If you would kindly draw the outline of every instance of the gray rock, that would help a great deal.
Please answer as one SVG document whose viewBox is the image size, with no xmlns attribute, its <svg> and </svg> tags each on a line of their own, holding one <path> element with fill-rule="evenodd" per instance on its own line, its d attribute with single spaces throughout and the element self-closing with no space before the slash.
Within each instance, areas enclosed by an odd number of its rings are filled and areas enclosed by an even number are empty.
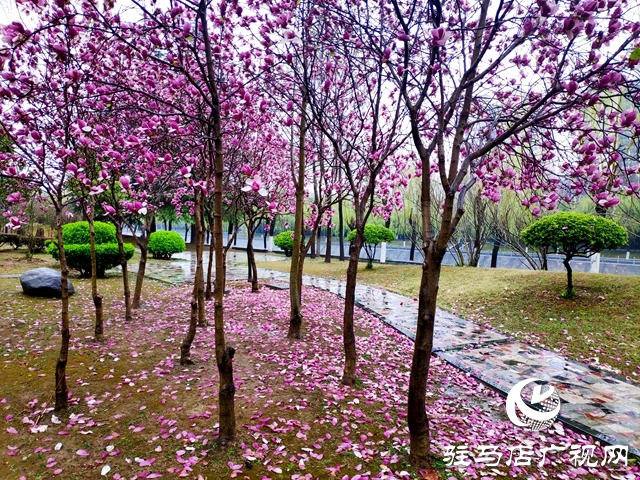
<svg viewBox="0 0 640 480">
<path fill-rule="evenodd" d="M 37 268 L 25 272 L 20 278 L 21 285 L 24 293 L 30 296 L 54 298 L 61 298 L 61 272 L 50 268 Z M 73 295 L 74 288 L 70 280 L 68 280 L 69 295 Z"/>
</svg>

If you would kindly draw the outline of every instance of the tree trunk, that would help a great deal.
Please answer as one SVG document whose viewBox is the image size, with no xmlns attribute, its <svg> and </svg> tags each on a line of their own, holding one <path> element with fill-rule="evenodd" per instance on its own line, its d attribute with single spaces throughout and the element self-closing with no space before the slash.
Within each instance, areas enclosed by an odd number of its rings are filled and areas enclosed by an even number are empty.
<svg viewBox="0 0 640 480">
<path fill-rule="evenodd" d="M 196 189 L 195 196 L 195 203 L 194 207 L 195 215 L 195 222 L 192 227 L 195 232 L 196 250 L 196 269 L 192 294 L 189 326 L 188 331 L 181 345 L 181 350 L 180 365 L 189 365 L 193 364 L 190 353 L 191 346 L 195 337 L 196 329 L 200 322 L 200 306 L 199 295 L 202 276 L 202 240 L 203 234 L 201 226 L 201 193 Z"/>
<path fill-rule="evenodd" d="M 181 350 L 180 365 L 191 365 L 194 363 L 191 359 L 190 354 L 190 349 L 195 336 L 198 317 L 197 285 L 194 282 L 191 305 L 189 326 L 187 334 L 181 345 Z"/>
<path fill-rule="evenodd" d="M 345 363 L 342 380 L 342 384 L 351 386 L 355 386 L 356 376 L 356 359 L 357 357 L 355 339 L 354 320 L 355 292 L 357 281 L 357 274 L 359 258 L 363 243 L 364 231 L 364 225 L 358 230 L 354 239 L 350 246 L 350 251 L 346 282 L 343 321 L 343 339 L 345 354 Z"/>
<path fill-rule="evenodd" d="M 566 257 L 563 261 L 563 263 L 566 269 L 567 273 L 567 290 L 565 294 L 565 298 L 570 298 L 574 295 L 572 277 L 572 268 L 570 264 L 571 257 Z"/>
<path fill-rule="evenodd" d="M 235 349 L 226 345 L 224 327 L 224 311 L 223 306 L 225 278 L 225 269 L 223 249 L 223 177 L 224 173 L 223 148 L 221 133 L 220 102 L 213 67 L 214 63 L 211 42 L 207 26 L 206 1 L 200 0 L 198 12 L 204 44 L 204 48 L 207 61 L 206 65 L 208 86 L 212 96 L 213 107 L 211 111 L 212 120 L 206 125 L 209 129 L 206 143 L 207 151 L 210 161 L 214 159 L 215 172 L 214 205 L 214 241 L 218 247 L 215 251 L 215 265 L 216 271 L 214 297 L 215 301 L 214 308 L 215 346 L 216 359 L 219 375 L 219 398 L 218 402 L 219 422 L 219 430 L 218 443 L 225 446 L 236 438 L 235 400 L 235 386 L 233 382 L 233 360 Z"/>
<path fill-rule="evenodd" d="M 316 250 L 317 256 L 321 256 L 321 237 L 322 231 L 321 227 L 318 227 L 317 230 L 315 242 L 314 242 L 316 246 Z"/>
<path fill-rule="evenodd" d="M 64 411 L 68 408 L 68 390 L 66 380 L 66 367 L 68 360 L 69 343 L 70 339 L 69 318 L 69 303 L 68 276 L 69 270 L 67 265 L 62 236 L 62 219 L 61 210 L 56 211 L 56 223 L 59 253 L 59 258 L 61 273 L 61 345 L 59 357 L 57 361 L 55 372 L 55 412 Z"/>
<path fill-rule="evenodd" d="M 91 265 L 91 283 L 92 295 L 95 311 L 94 340 L 97 342 L 104 342 L 103 327 L 103 297 L 98 293 L 97 284 L 97 262 L 95 244 L 95 238 L 94 215 L 93 205 L 90 206 L 90 211 L 84 213 L 87 214 L 90 239 Z"/>
<path fill-rule="evenodd" d="M 493 247 L 491 260 L 491 264 L 490 268 L 496 268 L 497 266 L 497 262 L 498 254 L 500 246 L 500 241 L 495 239 Z"/>
<path fill-rule="evenodd" d="M 211 241 L 209 247 L 209 254 L 207 270 L 207 277 L 205 295 L 205 299 L 209 302 L 212 298 L 212 276 L 215 245 L 215 240 L 212 233 Z M 209 223 L 211 226 L 211 218 Z"/>
<path fill-rule="evenodd" d="M 306 111 L 307 105 L 306 98 L 303 97 L 301 112 L 300 137 L 297 181 L 295 184 L 295 206 L 294 239 L 290 271 L 290 321 L 288 335 L 289 339 L 301 339 L 302 316 L 301 309 L 301 281 L 300 268 L 303 261 L 301 257 L 303 255 L 304 233 L 305 229 L 303 220 L 304 196 L 305 154 L 306 122 Z"/>
<path fill-rule="evenodd" d="M 326 241 L 325 260 L 324 258 L 325 263 L 331 263 L 331 244 L 332 230 L 330 226 L 326 226 Z"/>
<path fill-rule="evenodd" d="M 125 308 L 125 321 L 132 321 L 131 296 L 128 273 L 128 264 L 124 250 L 124 242 L 122 232 L 122 225 L 118 218 L 115 222 L 116 226 L 116 233 L 118 244 L 120 263 L 122 271 L 124 288 Z"/>
<path fill-rule="evenodd" d="M 407 419 L 410 435 L 410 463 L 416 468 L 424 468 L 429 466 L 430 443 L 428 418 L 425 411 L 426 392 L 435 323 L 436 309 L 436 301 L 438 290 L 442 259 L 445 252 L 436 252 L 435 241 L 431 241 L 425 249 L 425 260 L 423 264 L 420 289 L 419 293 L 418 318 L 409 383 Z"/>
<path fill-rule="evenodd" d="M 342 198 L 338 204 L 339 228 L 339 261 L 345 261 L 344 242 L 344 222 L 343 211 Z"/>
<path fill-rule="evenodd" d="M 247 226 L 248 234 L 247 254 L 249 274 L 248 277 L 249 282 L 251 282 L 251 291 L 256 294 L 259 290 L 258 285 L 257 268 L 255 259 L 255 255 L 253 246 L 253 242 L 254 232 L 250 221 Z"/>
<path fill-rule="evenodd" d="M 267 246 L 268 234 L 267 226 L 269 226 L 269 224 L 268 220 L 265 220 L 264 226 L 263 229 L 263 248 L 265 251 L 266 253 L 268 245 Z"/>
<path fill-rule="evenodd" d="M 137 245 L 140 250 L 140 257 L 134 292 L 134 296 L 132 304 L 133 309 L 139 308 L 141 303 L 141 296 L 148 255 L 148 245 L 151 225 L 155 222 L 155 216 L 148 214 L 145 217 L 145 221 L 143 234 L 141 237 L 135 236 Z"/>
<path fill-rule="evenodd" d="M 315 259 L 316 257 L 316 243 L 314 240 L 310 245 L 310 257 L 311 259 Z M 306 241 L 306 240 L 307 239 L 303 240 Z"/>
<path fill-rule="evenodd" d="M 196 269 L 194 281 L 196 281 L 197 285 L 198 317 L 198 327 L 206 327 L 205 297 L 204 278 L 203 255 L 204 251 L 205 235 L 204 212 L 203 201 L 202 199 L 199 208 L 199 215 L 196 216 L 196 222 L 198 226 L 196 233 Z"/>
<path fill-rule="evenodd" d="M 148 253 L 147 245 L 147 241 L 143 239 L 137 244 L 140 249 L 140 258 L 138 267 L 138 271 L 136 277 L 136 281 L 134 291 L 134 295 L 132 305 L 133 309 L 137 309 L 140 308 L 142 287 L 143 285 Z"/>
</svg>

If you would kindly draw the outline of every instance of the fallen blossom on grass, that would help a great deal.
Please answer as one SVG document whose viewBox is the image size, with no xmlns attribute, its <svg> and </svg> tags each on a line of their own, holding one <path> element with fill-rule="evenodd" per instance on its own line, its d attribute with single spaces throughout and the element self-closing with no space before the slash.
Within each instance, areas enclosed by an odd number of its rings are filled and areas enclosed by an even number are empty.
<svg viewBox="0 0 640 480">
<path fill-rule="evenodd" d="M 392 328 L 358 308 L 355 321 L 358 358 L 358 387 L 350 388 L 340 384 L 343 365 L 341 318 L 343 301 L 333 294 L 312 288 L 303 289 L 304 339 L 293 342 L 286 340 L 289 314 L 288 292 L 263 289 L 253 295 L 244 284 L 229 285 L 230 293 L 224 297 L 227 343 L 237 349 L 234 365 L 238 438 L 229 450 L 216 446 L 218 377 L 214 354 L 214 328 L 199 328 L 192 349 L 193 367 L 179 366 L 179 348 L 186 331 L 191 287 L 170 287 L 150 282 L 145 291 L 145 302 L 134 322 L 124 322 L 117 278 L 104 280 L 105 304 L 105 344 L 92 342 L 93 313 L 88 282 L 74 278 L 77 293 L 72 300 L 74 326 L 68 367 L 73 413 L 55 416 L 62 422 L 35 436 L 27 432 L 50 406 L 32 397 L 45 398 L 52 388 L 50 383 L 34 379 L 6 396 L 7 414 L 26 415 L 27 423 L 13 427 L 12 444 L 21 445 L 19 456 L 10 448 L 4 460 L 10 464 L 37 448 L 46 448 L 47 465 L 59 465 L 66 475 L 94 468 L 96 476 L 108 467 L 110 478 L 194 478 L 210 476 L 246 478 L 340 479 L 410 478 L 406 404 L 412 343 Z M 536 450 L 554 445 L 590 445 L 594 440 L 557 425 L 546 432 L 530 432 L 510 424 L 504 413 L 504 399 L 465 373 L 433 357 L 427 396 L 434 458 L 443 457 L 451 446 L 495 445 L 508 455 L 510 447 L 525 443 Z M 18 352 L 26 352 L 35 359 L 51 359 L 60 345 L 47 327 L 59 312 L 57 302 L 25 299 L 20 295 L 7 303 L 13 326 L 7 330 L 11 348 L 5 369 L 20 377 L 28 366 L 20 364 Z M 636 466 L 573 467 L 568 451 L 549 454 L 542 469 L 536 457 L 530 466 L 506 466 L 506 458 L 494 470 L 477 463 L 447 469 L 438 460 L 443 478 L 520 478 L 524 479 L 619 478 L 639 474 Z M 66 434 L 65 448 L 59 451 L 54 448 L 59 434 Z M 54 364 L 36 361 L 38 371 L 50 371 Z M 33 461 L 29 477 L 46 473 Z M 91 464 L 89 451 L 103 452 Z M 213 325 L 213 309 L 207 304 L 209 324 Z M 77 452 L 76 461 L 65 456 L 65 451 Z"/>
</svg>

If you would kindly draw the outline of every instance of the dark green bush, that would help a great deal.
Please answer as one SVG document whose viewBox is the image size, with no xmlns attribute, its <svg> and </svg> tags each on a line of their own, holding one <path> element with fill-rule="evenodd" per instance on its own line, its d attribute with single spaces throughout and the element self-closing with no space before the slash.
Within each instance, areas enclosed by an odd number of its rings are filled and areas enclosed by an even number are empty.
<svg viewBox="0 0 640 480">
<path fill-rule="evenodd" d="M 292 236 L 294 231 L 288 230 L 280 233 L 274 237 L 274 244 L 278 247 L 284 251 L 286 256 L 291 256 L 293 248 L 293 240 Z"/>
<path fill-rule="evenodd" d="M 71 244 L 64 247 L 68 267 L 79 271 L 82 277 L 91 277 L 91 252 L 89 244 Z M 119 251 L 117 243 L 109 243 L 95 245 L 96 251 L 97 273 L 97 277 L 104 277 L 105 271 L 119 265 L 120 261 Z M 49 242 L 48 247 L 48 253 L 52 255 L 56 260 L 59 260 L 59 250 L 57 244 L 53 242 Z M 135 252 L 133 245 L 125 243 L 123 246 L 126 259 L 131 259 Z"/>
<path fill-rule="evenodd" d="M 186 249 L 186 245 L 181 235 L 176 232 L 170 231 L 158 231 L 151 233 L 149 238 L 148 249 L 152 254 L 153 258 L 166 259 L 170 259 L 173 254 L 182 252 Z"/>
<path fill-rule="evenodd" d="M 82 277 L 91 277 L 91 256 L 89 226 L 87 221 L 69 223 L 63 226 L 63 236 L 64 248 L 68 267 L 79 271 Z M 115 226 L 109 223 L 94 221 L 96 258 L 97 264 L 96 268 L 98 277 L 104 277 L 106 271 L 120 264 L 120 259 Z M 49 241 L 47 245 L 47 252 L 59 261 L 59 251 L 57 242 Z M 126 243 L 123 246 L 126 260 L 131 259 L 135 252 L 134 246 Z"/>
<path fill-rule="evenodd" d="M 89 225 L 87 221 L 80 221 L 63 225 L 63 241 L 65 245 L 78 244 L 89 244 L 90 240 Z M 97 221 L 94 222 L 95 239 L 95 243 L 100 244 L 117 243 L 116 233 L 116 229 L 113 224 Z"/>
</svg>

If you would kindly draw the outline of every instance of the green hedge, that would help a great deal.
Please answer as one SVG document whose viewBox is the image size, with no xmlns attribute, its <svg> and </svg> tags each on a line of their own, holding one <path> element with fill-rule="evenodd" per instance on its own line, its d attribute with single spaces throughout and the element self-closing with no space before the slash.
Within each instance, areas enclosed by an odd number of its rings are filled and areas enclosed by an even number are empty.
<svg viewBox="0 0 640 480">
<path fill-rule="evenodd" d="M 152 254 L 153 258 L 166 259 L 170 259 L 173 254 L 185 251 L 186 245 L 181 235 L 172 231 L 158 231 L 151 233 L 149 238 L 148 249 Z"/>
<path fill-rule="evenodd" d="M 91 250 L 89 244 L 81 244 L 77 245 L 71 244 L 65 246 L 65 253 L 68 267 L 79 271 L 82 277 L 89 277 L 91 274 Z M 120 260 L 119 251 L 117 243 L 110 243 L 108 244 L 98 244 L 95 246 L 96 250 L 97 274 L 98 277 L 104 277 L 106 270 L 116 267 L 120 264 Z M 126 259 L 130 260 L 136 251 L 133 245 L 125 243 L 123 246 Z M 49 242 L 48 251 L 56 260 L 59 260 L 59 250 L 57 245 L 53 242 Z"/>
<path fill-rule="evenodd" d="M 91 277 L 91 255 L 89 225 L 87 221 L 69 223 L 63 226 L 63 239 L 66 259 L 68 267 L 79 271 L 82 277 Z M 113 224 L 96 221 L 94 223 L 97 272 L 97 277 L 104 277 L 106 270 L 116 267 L 120 264 L 120 258 L 116 235 L 116 229 Z M 47 250 L 55 259 L 59 261 L 59 249 L 56 241 L 48 241 Z M 126 260 L 131 259 L 135 252 L 133 245 L 125 243 L 123 247 Z"/>
<path fill-rule="evenodd" d="M 80 221 L 63 225 L 63 241 L 65 245 L 78 244 L 90 244 L 90 238 L 89 225 L 87 221 Z M 94 222 L 95 240 L 95 244 L 102 244 L 117 243 L 116 232 L 116 228 L 113 224 L 97 221 Z"/>
<path fill-rule="evenodd" d="M 274 237 L 274 244 L 278 247 L 284 251 L 286 256 L 291 256 L 293 248 L 293 240 L 292 236 L 294 231 L 288 230 L 280 233 Z"/>
</svg>

